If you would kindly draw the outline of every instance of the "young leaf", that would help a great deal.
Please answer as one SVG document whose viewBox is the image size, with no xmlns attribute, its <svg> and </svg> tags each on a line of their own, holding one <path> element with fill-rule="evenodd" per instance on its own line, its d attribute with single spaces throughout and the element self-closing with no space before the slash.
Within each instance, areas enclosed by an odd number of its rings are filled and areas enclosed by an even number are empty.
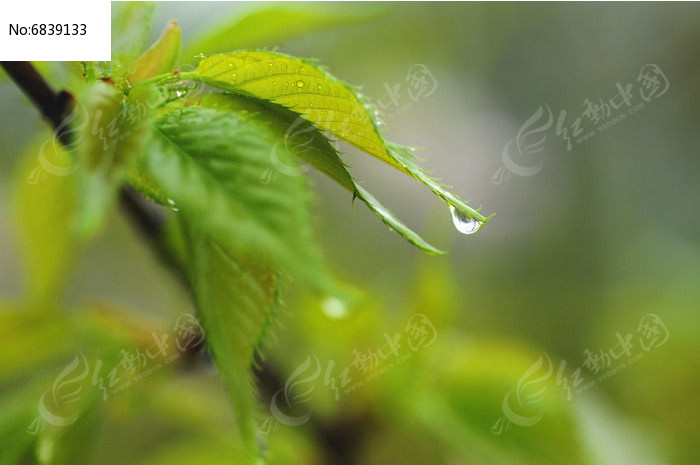
<svg viewBox="0 0 700 465">
<path fill-rule="evenodd" d="M 96 82 L 86 88 L 80 99 L 82 109 L 74 143 L 80 166 L 78 171 L 80 191 L 79 195 L 80 205 L 76 225 L 77 232 L 83 237 L 88 237 L 98 230 L 115 198 L 117 190 L 136 155 L 142 147 L 145 126 L 142 122 L 146 115 L 148 108 L 143 102 L 147 95 L 149 89 L 144 87 L 133 90 L 127 101 L 119 90 L 112 86 L 102 82 Z"/>
<path fill-rule="evenodd" d="M 308 208 L 308 191 L 303 176 L 283 176 L 267 185 L 260 180 L 268 170 L 274 169 L 271 160 L 273 156 L 287 166 L 293 167 L 296 162 L 284 147 L 276 148 L 277 137 L 267 124 L 234 113 L 194 107 L 173 110 L 160 118 L 151 134 L 140 162 L 140 168 L 179 213 L 209 233 L 213 240 L 241 255 L 254 255 L 280 266 L 310 282 L 320 290 L 331 292 L 332 287 L 312 238 Z"/>
<path fill-rule="evenodd" d="M 208 85 L 227 91 L 249 96 L 283 106 L 300 115 L 319 129 L 358 148 L 419 180 L 431 189 L 435 194 L 457 210 L 465 218 L 484 222 L 488 219 L 464 203 L 429 176 L 415 163 L 409 149 L 387 142 L 380 133 L 371 112 L 354 89 L 309 61 L 274 52 L 249 50 L 217 55 L 202 59 L 195 73 L 196 78 Z"/>
<path fill-rule="evenodd" d="M 269 5 L 251 10 L 238 17 L 228 20 L 193 42 L 185 55 L 188 60 L 199 54 L 208 55 L 225 51 L 254 47 L 274 46 L 313 33 L 337 27 L 359 23 L 373 19 L 390 10 L 384 5 L 355 4 L 346 6 L 338 4 L 329 5 L 317 2 L 312 9 L 302 5 L 285 4 Z"/>
<path fill-rule="evenodd" d="M 208 342 L 231 397 L 240 433 L 251 461 L 258 455 L 255 437 L 256 430 L 253 413 L 254 392 L 251 368 L 255 354 L 270 324 L 272 314 L 278 302 L 277 291 L 277 275 L 272 267 L 257 259 L 245 259 L 210 238 L 208 234 L 182 218 L 174 233 L 183 236 L 181 241 L 185 246 L 185 266 L 189 275 L 196 302 Z"/>
<path fill-rule="evenodd" d="M 445 253 L 427 242 L 398 219 L 355 180 L 351 176 L 336 150 L 325 136 L 304 119 L 283 108 L 263 103 L 249 98 L 230 94 L 214 93 L 206 96 L 202 102 L 202 106 L 233 112 L 245 112 L 248 118 L 267 123 L 277 131 L 279 140 L 288 149 L 291 154 L 304 161 L 328 176 L 361 200 L 390 228 L 394 230 L 407 240 L 424 251 L 435 254 Z"/>
<path fill-rule="evenodd" d="M 77 239 L 73 233 L 72 227 L 77 208 L 76 187 L 76 177 L 73 173 L 74 159 L 55 138 L 48 135 L 40 142 L 32 145 L 26 154 L 17 173 L 14 185 L 14 209 L 18 231 L 17 237 L 23 252 L 30 301 L 48 308 L 50 303 L 54 303 L 58 296 L 70 270 L 77 247 Z"/>
<path fill-rule="evenodd" d="M 130 83 L 134 83 L 142 81 L 154 76 L 168 72 L 177 67 L 180 58 L 181 46 L 181 31 L 176 21 L 170 21 L 163 31 L 158 40 L 129 66 L 129 72 L 128 79 Z"/>
</svg>

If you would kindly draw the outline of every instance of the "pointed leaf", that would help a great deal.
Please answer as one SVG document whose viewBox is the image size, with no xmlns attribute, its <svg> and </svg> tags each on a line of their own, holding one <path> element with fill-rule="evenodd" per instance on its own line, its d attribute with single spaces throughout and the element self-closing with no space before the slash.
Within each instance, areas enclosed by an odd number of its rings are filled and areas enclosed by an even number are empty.
<svg viewBox="0 0 700 465">
<path fill-rule="evenodd" d="M 181 31 L 176 21 L 170 21 L 157 41 L 129 66 L 129 73 L 128 78 L 129 82 L 134 83 L 139 82 L 154 76 L 168 72 L 177 67 L 179 62 L 181 49 Z"/>
<path fill-rule="evenodd" d="M 284 176 L 267 184 L 261 181 L 267 170 L 272 170 L 272 157 L 289 166 L 294 166 L 295 161 L 283 147 L 276 148 L 277 138 L 268 125 L 232 113 L 194 107 L 174 110 L 159 119 L 141 159 L 140 168 L 158 187 L 159 194 L 169 199 L 169 203 L 182 215 L 207 231 L 214 240 L 242 255 L 254 255 L 280 266 L 305 279 L 321 290 L 331 292 L 332 286 L 311 236 L 310 218 L 307 207 L 309 200 L 304 178 L 300 176 Z"/>
<path fill-rule="evenodd" d="M 27 279 L 29 299 L 35 303 L 48 304 L 57 299 L 69 273 L 77 247 L 77 240 L 72 229 L 77 207 L 75 166 L 73 158 L 54 137 L 47 135 L 45 139 L 31 146 L 23 159 L 14 184 L 14 210 L 18 231 L 17 238 L 22 249 Z"/>
<path fill-rule="evenodd" d="M 472 218 L 484 223 L 488 219 L 464 203 L 429 176 L 415 162 L 409 149 L 387 142 L 380 133 L 371 111 L 354 89 L 311 62 L 275 52 L 245 50 L 237 52 L 216 55 L 203 59 L 199 64 L 195 74 L 196 78 L 208 85 L 231 92 L 246 95 L 283 106 L 300 115 L 319 129 L 364 151 L 419 180 L 431 189 L 435 194 L 457 210 L 467 219 Z"/>
<path fill-rule="evenodd" d="M 336 150 L 324 135 L 302 118 L 287 110 L 248 98 L 235 95 L 218 93 L 207 95 L 201 103 L 207 107 L 236 112 L 245 112 L 248 117 L 263 121 L 277 129 L 279 142 L 284 144 L 291 154 L 308 163 L 334 180 L 362 201 L 390 228 L 394 230 L 407 240 L 424 251 L 435 254 L 445 253 L 427 242 L 398 219 L 351 176 Z"/>
<path fill-rule="evenodd" d="M 243 258 L 213 240 L 202 230 L 181 219 L 174 233 L 182 236 L 180 240 L 185 246 L 185 264 L 208 342 L 222 377 L 230 393 L 240 433 L 251 459 L 258 455 L 255 437 L 256 428 L 253 415 L 254 391 L 251 367 L 254 360 L 254 355 L 269 327 L 274 309 L 277 305 L 277 274 L 272 267 L 256 259 L 252 260 Z"/>
</svg>

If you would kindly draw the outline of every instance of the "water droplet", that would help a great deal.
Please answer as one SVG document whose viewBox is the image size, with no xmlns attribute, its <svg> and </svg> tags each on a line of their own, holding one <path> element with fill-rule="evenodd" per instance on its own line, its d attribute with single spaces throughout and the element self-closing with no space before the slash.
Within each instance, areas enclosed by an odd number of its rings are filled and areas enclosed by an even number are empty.
<svg viewBox="0 0 700 465">
<path fill-rule="evenodd" d="M 271 68 L 272 68 L 273 64 L 272 62 L 268 62 L 268 67 Z"/>
<path fill-rule="evenodd" d="M 317 90 L 319 90 L 319 91 L 323 89 L 321 88 L 323 88 L 321 84 L 318 84 L 317 86 Z"/>
<path fill-rule="evenodd" d="M 289 83 L 287 82 L 285 82 L 285 86 L 288 87 L 289 85 Z"/>
<path fill-rule="evenodd" d="M 460 233 L 468 235 L 476 232 L 480 229 L 483 224 L 482 222 L 474 218 L 469 218 L 464 214 L 456 209 L 454 206 L 450 205 L 450 210 L 452 217 L 453 223 L 455 227 Z"/>
<path fill-rule="evenodd" d="M 340 299 L 336 297 L 327 297 L 322 304 L 322 308 L 325 315 L 330 318 L 335 319 L 341 319 L 345 317 L 348 313 L 347 308 L 344 302 Z"/>
<path fill-rule="evenodd" d="M 228 67 L 231 68 L 235 67 L 234 66 L 233 63 L 228 63 Z"/>
<path fill-rule="evenodd" d="M 277 85 L 277 81 L 273 81 L 273 85 L 276 86 Z"/>
<path fill-rule="evenodd" d="M 170 209 L 175 212 L 179 211 L 179 208 L 177 208 L 174 200 L 172 199 L 168 199 L 167 201 L 170 206 Z"/>
<path fill-rule="evenodd" d="M 299 88 L 301 88 L 305 86 L 305 82 L 301 80 L 297 80 L 296 82 L 296 86 Z"/>
<path fill-rule="evenodd" d="M 233 79 L 236 79 L 237 78 L 237 74 L 236 73 L 232 73 L 232 75 L 231 75 Z"/>
</svg>

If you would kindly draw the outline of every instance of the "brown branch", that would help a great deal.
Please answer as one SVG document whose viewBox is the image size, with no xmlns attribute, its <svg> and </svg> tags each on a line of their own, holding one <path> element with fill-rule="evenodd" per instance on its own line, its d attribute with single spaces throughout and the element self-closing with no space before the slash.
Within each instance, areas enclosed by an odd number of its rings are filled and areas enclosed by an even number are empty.
<svg viewBox="0 0 700 465">
<path fill-rule="evenodd" d="M 63 121 L 72 113 L 74 106 L 74 98 L 69 92 L 65 91 L 55 92 L 44 79 L 29 62 L 16 61 L 12 62 L 0 62 L 8 75 L 29 98 L 40 111 L 45 118 L 48 119 L 54 128 L 58 129 Z M 61 131 L 58 136 L 62 143 L 67 144 L 70 133 L 67 131 Z"/>
<path fill-rule="evenodd" d="M 72 94 L 66 91 L 55 91 L 38 72 L 30 62 L 17 61 L 0 63 L 10 77 L 40 111 L 43 116 L 48 120 L 57 132 L 57 136 L 62 144 L 69 145 L 72 134 L 66 126 L 66 122 L 74 108 L 75 100 Z M 147 237 L 150 244 L 154 246 L 161 258 L 170 259 L 163 256 L 164 252 L 159 240 L 163 227 L 163 218 L 146 208 L 145 201 L 136 191 L 123 187 L 120 193 L 120 202 L 123 209 L 131 219 L 134 226 Z"/>
</svg>

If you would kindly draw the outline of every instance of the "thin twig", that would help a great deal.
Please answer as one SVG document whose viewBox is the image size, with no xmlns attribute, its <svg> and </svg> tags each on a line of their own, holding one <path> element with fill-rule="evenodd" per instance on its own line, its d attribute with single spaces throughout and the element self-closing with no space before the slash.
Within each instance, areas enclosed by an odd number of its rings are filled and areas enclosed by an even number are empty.
<svg viewBox="0 0 700 465">
<path fill-rule="evenodd" d="M 72 113 L 75 102 L 73 95 L 66 91 L 56 92 L 39 73 L 30 62 L 16 61 L 14 62 L 0 62 L 0 64 L 11 78 L 28 97 L 57 131 L 57 136 L 64 145 L 70 144 L 71 132 L 64 127 L 64 122 Z M 123 210 L 127 212 L 134 226 L 147 237 L 150 243 L 162 258 L 169 260 L 169 257 L 163 257 L 164 251 L 159 245 L 159 241 L 163 227 L 163 219 L 153 212 L 147 210 L 144 205 L 145 200 L 135 191 L 130 191 L 123 187 L 120 193 L 120 200 Z"/>
<path fill-rule="evenodd" d="M 30 99 L 40 111 L 44 117 L 48 119 L 54 128 L 58 129 L 61 124 L 71 113 L 74 107 L 74 99 L 71 93 L 65 91 L 55 92 L 43 78 L 29 62 L 15 61 L 17 62 L 0 62 L 0 63 L 10 77 Z M 70 136 L 69 131 L 62 131 L 57 135 L 62 143 L 67 144 Z"/>
</svg>

